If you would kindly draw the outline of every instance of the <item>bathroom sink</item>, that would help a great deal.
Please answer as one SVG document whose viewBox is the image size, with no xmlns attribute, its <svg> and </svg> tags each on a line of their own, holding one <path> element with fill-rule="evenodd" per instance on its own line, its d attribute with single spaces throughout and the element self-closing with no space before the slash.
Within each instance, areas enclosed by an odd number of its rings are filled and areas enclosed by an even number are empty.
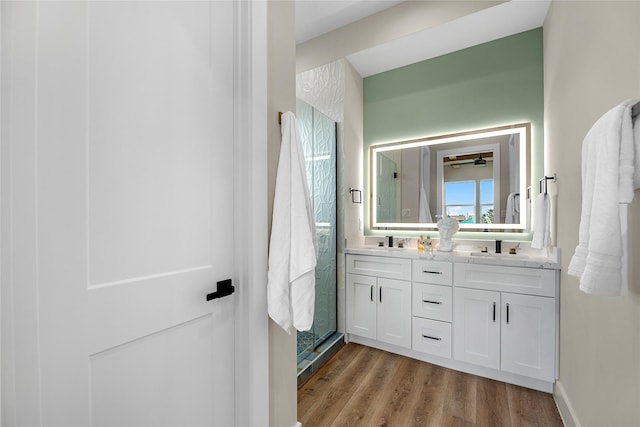
<svg viewBox="0 0 640 427">
<path fill-rule="evenodd" d="M 527 255 L 519 254 L 500 253 L 480 252 L 472 252 L 471 251 L 470 256 L 474 257 L 491 258 L 499 258 L 522 259 L 527 259 L 528 257 Z"/>
</svg>

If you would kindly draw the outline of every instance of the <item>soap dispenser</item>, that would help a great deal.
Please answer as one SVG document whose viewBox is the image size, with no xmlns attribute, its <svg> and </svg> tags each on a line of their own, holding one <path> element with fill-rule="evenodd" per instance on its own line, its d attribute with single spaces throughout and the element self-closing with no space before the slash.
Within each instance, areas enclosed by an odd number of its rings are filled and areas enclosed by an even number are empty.
<svg viewBox="0 0 640 427">
<path fill-rule="evenodd" d="M 417 241 L 417 247 L 418 251 L 424 251 L 425 247 L 424 246 L 424 239 L 422 235 L 421 234 Z"/>
</svg>

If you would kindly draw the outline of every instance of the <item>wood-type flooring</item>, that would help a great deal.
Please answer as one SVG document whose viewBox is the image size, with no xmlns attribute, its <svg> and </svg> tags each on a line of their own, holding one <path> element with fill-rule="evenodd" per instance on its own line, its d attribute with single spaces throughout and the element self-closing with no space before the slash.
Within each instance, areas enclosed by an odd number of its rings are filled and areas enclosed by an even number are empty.
<svg viewBox="0 0 640 427">
<path fill-rule="evenodd" d="M 298 390 L 298 419 L 304 427 L 347 426 L 379 427 L 386 426 L 408 427 L 441 426 L 540 426 L 551 427 L 563 425 L 554 401 L 550 394 L 460 372 L 350 342 L 343 347 Z"/>
</svg>

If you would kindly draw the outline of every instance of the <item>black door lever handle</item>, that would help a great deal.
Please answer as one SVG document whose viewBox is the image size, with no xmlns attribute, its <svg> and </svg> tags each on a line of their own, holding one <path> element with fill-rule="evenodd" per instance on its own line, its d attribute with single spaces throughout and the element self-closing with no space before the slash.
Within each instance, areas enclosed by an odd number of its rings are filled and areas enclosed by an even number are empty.
<svg viewBox="0 0 640 427">
<path fill-rule="evenodd" d="M 227 296 L 233 294 L 236 288 L 232 284 L 232 279 L 227 279 L 225 280 L 217 282 L 217 288 L 216 292 L 210 293 L 206 295 L 206 300 L 208 301 L 219 298 Z"/>
</svg>

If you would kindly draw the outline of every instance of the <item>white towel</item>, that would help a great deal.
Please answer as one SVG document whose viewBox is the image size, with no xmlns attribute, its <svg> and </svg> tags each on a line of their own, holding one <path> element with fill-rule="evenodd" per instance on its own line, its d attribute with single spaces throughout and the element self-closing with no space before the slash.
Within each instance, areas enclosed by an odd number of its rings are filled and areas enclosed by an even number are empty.
<svg viewBox="0 0 640 427">
<path fill-rule="evenodd" d="M 518 224 L 520 221 L 520 214 L 519 193 L 513 192 L 508 195 L 507 200 L 505 214 L 505 223 L 510 224 Z"/>
<path fill-rule="evenodd" d="M 544 193 L 540 193 L 536 199 L 535 207 L 533 236 L 531 244 L 531 247 L 538 249 L 547 248 L 551 246 L 550 226 L 550 200 L 548 194 Z"/>
<path fill-rule="evenodd" d="M 301 142 L 294 114 L 286 111 L 282 116 L 282 142 L 276 180 L 269 257 L 268 285 L 268 313 L 272 319 L 288 332 L 292 326 L 299 330 L 309 330 L 313 322 L 315 295 L 315 269 L 317 257 L 317 245 L 314 214 L 310 199 L 306 176 L 306 169 Z"/>
<path fill-rule="evenodd" d="M 635 163 L 634 166 L 634 175 L 633 180 L 634 186 L 634 190 L 640 189 L 640 103 L 636 104 L 636 109 L 638 110 L 638 114 L 633 120 L 634 144 L 635 151 L 634 152 Z"/>
<path fill-rule="evenodd" d="M 622 258 L 623 254 L 622 229 L 620 218 L 620 204 L 630 203 L 633 197 L 635 167 L 634 163 L 635 153 L 640 153 L 634 146 L 633 129 L 631 110 L 637 100 L 623 102 L 606 113 L 594 124 L 585 137 L 582 148 L 582 208 L 579 231 L 579 243 L 569 265 L 568 273 L 580 278 L 580 289 L 586 293 L 600 295 L 620 295 L 622 290 Z"/>
<path fill-rule="evenodd" d="M 427 146 L 421 148 L 421 153 L 422 159 L 421 163 L 420 182 L 419 207 L 419 217 L 418 222 L 423 223 L 432 223 L 433 220 L 429 205 L 430 173 L 430 148 Z"/>
</svg>

